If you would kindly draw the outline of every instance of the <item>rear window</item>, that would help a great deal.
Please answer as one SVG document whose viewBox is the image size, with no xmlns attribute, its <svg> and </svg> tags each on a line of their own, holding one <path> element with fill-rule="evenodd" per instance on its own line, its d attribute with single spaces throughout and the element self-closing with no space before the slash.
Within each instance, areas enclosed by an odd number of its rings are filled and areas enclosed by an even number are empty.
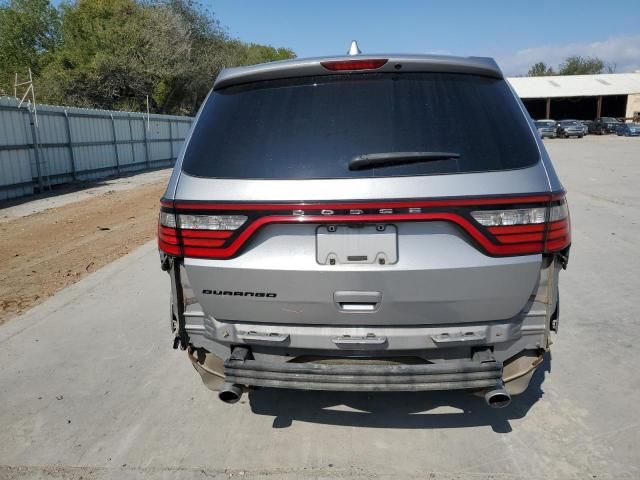
<svg viewBox="0 0 640 480">
<path fill-rule="evenodd" d="M 436 73 L 369 74 L 336 75 L 267 81 L 229 87 L 212 93 L 202 111 L 185 152 L 182 170 L 193 176 L 219 178 L 292 179 L 409 176 L 516 169 L 534 165 L 539 159 L 539 153 L 526 119 L 505 81 L 472 75 Z M 460 157 L 426 162 L 349 171 L 348 162 L 358 155 L 393 152 L 456 152 Z"/>
</svg>

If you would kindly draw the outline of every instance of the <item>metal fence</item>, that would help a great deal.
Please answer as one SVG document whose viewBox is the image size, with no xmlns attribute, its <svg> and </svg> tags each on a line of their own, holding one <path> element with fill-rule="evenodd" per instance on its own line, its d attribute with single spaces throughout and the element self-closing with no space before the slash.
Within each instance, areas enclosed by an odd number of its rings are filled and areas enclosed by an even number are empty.
<svg viewBox="0 0 640 480">
<path fill-rule="evenodd" d="M 49 189 L 53 185 L 80 180 L 89 180 L 141 170 L 173 165 L 193 120 L 189 117 L 152 114 L 147 120 L 147 114 L 41 105 L 37 105 L 37 125 L 33 109 L 25 105 L 19 108 L 16 99 L 9 97 L 0 97 L 0 200 L 18 197 Z"/>
</svg>

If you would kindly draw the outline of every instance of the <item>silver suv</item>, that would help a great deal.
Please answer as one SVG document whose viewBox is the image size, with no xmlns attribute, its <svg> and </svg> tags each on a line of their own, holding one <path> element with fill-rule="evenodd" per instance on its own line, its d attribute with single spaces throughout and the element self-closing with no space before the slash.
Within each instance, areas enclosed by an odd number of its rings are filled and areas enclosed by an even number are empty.
<svg viewBox="0 0 640 480">
<path fill-rule="evenodd" d="M 202 379 L 224 402 L 235 403 L 246 389 L 254 387 L 351 391 L 413 391 L 467 389 L 483 395 L 490 406 L 501 407 L 524 390 L 551 343 L 550 332 L 558 329 L 558 271 L 567 264 L 571 228 L 565 193 L 530 117 L 492 59 L 412 55 L 358 55 L 294 60 L 223 70 L 202 106 L 162 199 L 158 235 L 162 266 L 171 277 L 171 324 L 175 336 L 174 347 L 185 350 Z"/>
</svg>

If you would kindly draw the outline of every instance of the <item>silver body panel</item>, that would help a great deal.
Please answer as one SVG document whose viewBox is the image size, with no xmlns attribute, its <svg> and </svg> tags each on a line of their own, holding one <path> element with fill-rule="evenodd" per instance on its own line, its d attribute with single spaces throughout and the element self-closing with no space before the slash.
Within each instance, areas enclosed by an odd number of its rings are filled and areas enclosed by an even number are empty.
<svg viewBox="0 0 640 480">
<path fill-rule="evenodd" d="M 396 177 L 361 179 L 357 178 L 345 179 L 271 180 L 210 179 L 194 177 L 182 172 L 176 189 L 174 198 L 182 200 L 220 201 L 297 201 L 358 200 L 365 200 L 425 198 L 441 198 L 461 196 L 505 195 L 514 194 L 540 193 L 549 191 L 547 172 L 541 162 L 533 167 L 508 171 L 408 177 Z"/>
<path fill-rule="evenodd" d="M 495 258 L 482 254 L 456 227 L 446 222 L 398 223 L 398 260 L 396 264 L 320 265 L 316 260 L 316 227 L 312 225 L 274 225 L 263 228 L 241 256 L 231 260 L 185 259 L 186 274 L 191 284 L 197 286 L 193 293 L 204 311 L 223 321 L 281 324 L 346 325 L 395 325 L 457 324 L 508 319 L 518 314 L 534 291 L 541 264 L 541 255 Z M 334 300 L 335 292 L 379 292 L 382 300 L 375 310 L 364 312 L 349 312 L 339 309 Z M 242 296 L 203 294 L 204 290 L 230 292 L 243 291 L 276 293 L 276 298 L 255 298 Z"/>
</svg>

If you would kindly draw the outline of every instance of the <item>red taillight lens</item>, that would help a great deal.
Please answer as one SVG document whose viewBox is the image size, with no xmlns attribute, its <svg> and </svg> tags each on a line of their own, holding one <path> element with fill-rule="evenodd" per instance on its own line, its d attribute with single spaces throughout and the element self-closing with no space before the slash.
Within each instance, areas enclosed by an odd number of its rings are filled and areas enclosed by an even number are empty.
<svg viewBox="0 0 640 480">
<path fill-rule="evenodd" d="M 499 243 L 508 247 L 513 254 L 538 253 L 550 253 L 562 250 L 571 243 L 569 213 L 564 194 L 552 196 L 550 204 L 526 208 L 495 210 L 481 210 L 471 212 L 471 216 L 491 233 Z"/>
<path fill-rule="evenodd" d="M 357 60 L 353 60 L 333 61 L 321 62 L 321 65 L 326 69 L 332 71 L 374 70 L 380 68 L 386 64 L 388 60 L 386 59 L 361 59 Z"/>
<path fill-rule="evenodd" d="M 158 228 L 158 245 L 160 250 L 168 254 L 178 256 L 182 255 L 182 253 L 178 237 L 177 229 L 173 228 L 166 227 L 159 223 Z"/>
<path fill-rule="evenodd" d="M 177 214 L 167 208 L 160 211 L 158 234 L 158 242 L 160 250 L 170 255 L 215 258 L 217 250 L 225 244 L 226 240 L 232 236 L 234 232 L 246 222 L 247 217 L 242 215 L 223 215 Z"/>
<path fill-rule="evenodd" d="M 550 253 L 564 250 L 571 242 L 569 213 L 563 194 L 543 194 L 513 197 L 450 198 L 403 201 L 335 203 L 241 203 L 235 204 L 180 201 L 162 203 L 158 236 L 160 250 L 171 255 L 201 258 L 227 259 L 234 257 L 261 227 L 276 223 L 353 224 L 389 222 L 447 221 L 452 223 L 468 234 L 485 253 L 492 256 L 505 256 Z"/>
<path fill-rule="evenodd" d="M 571 243 L 571 228 L 569 211 L 565 196 L 563 194 L 554 197 L 550 208 L 549 222 L 547 228 L 545 251 L 547 253 L 557 252 L 566 249 Z"/>
</svg>

